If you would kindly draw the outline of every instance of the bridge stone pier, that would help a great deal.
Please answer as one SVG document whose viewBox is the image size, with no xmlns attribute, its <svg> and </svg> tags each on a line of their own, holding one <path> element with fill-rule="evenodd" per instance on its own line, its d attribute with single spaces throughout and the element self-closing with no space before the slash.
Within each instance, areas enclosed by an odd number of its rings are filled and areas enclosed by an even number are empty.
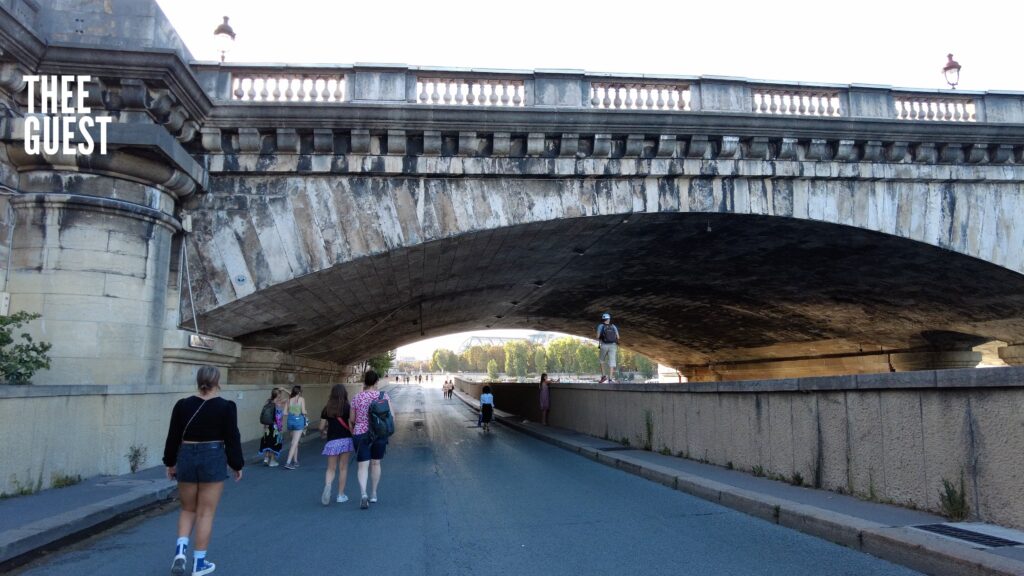
<svg viewBox="0 0 1024 576">
<path fill-rule="evenodd" d="M 42 313 L 28 331 L 53 345 L 52 366 L 24 387 L 0 387 L 0 422 L 30 413 L 40 420 L 78 395 L 90 411 L 78 425 L 84 448 L 56 463 L 29 451 L 0 465 L 0 489 L 11 490 L 10 477 L 46 485 L 52 472 L 91 474 L 122 471 L 128 446 L 159 448 L 167 402 L 188 392 L 197 365 L 218 365 L 242 410 L 256 413 L 270 383 L 306 383 L 311 404 L 319 403 L 332 382 L 352 382 L 366 357 L 425 337 L 478 328 L 534 328 L 590 336 L 600 312 L 611 311 L 628 347 L 678 369 L 692 381 L 746 380 L 967 368 L 981 364 L 983 346 L 997 363 L 1024 364 L 1024 136 L 1024 98 L 1018 93 L 917 90 L 875 86 L 771 82 L 719 77 L 609 75 L 572 70 L 497 71 L 386 65 L 243 65 L 196 62 L 154 2 L 107 5 L 98 1 L 0 0 L 0 260 L 9 309 Z M 107 155 L 26 154 L 27 74 L 89 74 L 92 115 L 111 117 Z M 60 439 L 40 425 L 41 446 Z"/>
</svg>

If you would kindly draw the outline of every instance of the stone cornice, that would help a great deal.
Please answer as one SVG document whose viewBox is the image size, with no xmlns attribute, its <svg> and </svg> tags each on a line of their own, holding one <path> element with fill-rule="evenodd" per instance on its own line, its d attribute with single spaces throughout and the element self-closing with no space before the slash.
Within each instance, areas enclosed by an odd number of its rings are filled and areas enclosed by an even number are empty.
<svg viewBox="0 0 1024 576">
<path fill-rule="evenodd" d="M 16 18 L 4 8 L 0 8 L 0 47 L 3 55 L 15 61 L 26 69 L 34 70 L 46 51 L 46 43 L 31 30 L 27 28 Z"/>
<path fill-rule="evenodd" d="M 142 80 L 156 88 L 166 88 L 194 120 L 201 123 L 214 105 L 201 87 L 187 64 L 172 50 L 149 49 L 145 51 L 131 51 L 92 47 L 52 42 L 47 49 L 44 57 L 37 66 L 37 71 L 42 74 L 63 74 L 90 75 L 98 78 Z"/>
<path fill-rule="evenodd" d="M 362 129 L 381 132 L 389 130 L 460 132 L 465 131 L 556 134 L 576 133 L 723 135 L 774 137 L 898 141 L 954 141 L 966 143 L 996 143 L 1024 145 L 1024 125 L 989 123 L 920 123 L 883 119 L 780 116 L 728 112 L 672 113 L 531 107 L 527 108 L 479 108 L 359 103 L 331 106 L 290 103 L 217 103 L 204 127 L 224 129 L 243 127 L 265 129 L 287 128 L 298 129 Z"/>
<path fill-rule="evenodd" d="M 23 119 L 0 119 L 0 144 L 8 145 L 8 158 L 18 169 L 67 169 L 121 177 L 159 187 L 182 199 L 199 190 L 205 189 L 208 177 L 206 170 L 196 162 L 166 130 L 159 126 L 147 124 L 112 124 L 108 127 L 107 142 L 109 152 L 105 156 L 98 153 L 88 155 L 70 154 L 46 155 L 29 155 L 25 153 L 23 141 Z"/>
</svg>

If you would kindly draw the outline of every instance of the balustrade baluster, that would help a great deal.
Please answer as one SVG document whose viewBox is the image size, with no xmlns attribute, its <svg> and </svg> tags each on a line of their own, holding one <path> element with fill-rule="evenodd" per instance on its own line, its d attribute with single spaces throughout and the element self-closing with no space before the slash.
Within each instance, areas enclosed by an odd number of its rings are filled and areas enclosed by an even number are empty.
<svg viewBox="0 0 1024 576">
<path fill-rule="evenodd" d="M 612 104 L 614 109 L 621 109 L 623 104 L 622 93 L 621 95 L 622 85 L 613 85 L 614 95 Z"/>
<path fill-rule="evenodd" d="M 455 104 L 460 105 L 464 104 L 465 98 L 463 87 L 463 79 L 455 79 L 453 81 L 456 88 L 456 92 L 454 96 L 454 100 Z"/>
<path fill-rule="evenodd" d="M 826 95 L 826 107 L 825 111 L 827 116 L 834 116 L 837 111 L 838 111 L 838 107 L 833 107 L 833 99 L 831 95 Z"/>
<path fill-rule="evenodd" d="M 501 106 L 508 106 L 511 99 L 508 93 L 509 91 L 509 84 L 503 82 L 499 85 L 501 89 Z"/>
<path fill-rule="evenodd" d="M 450 103 L 452 99 L 451 88 L 451 80 L 447 79 L 442 79 L 440 82 L 440 87 L 443 92 L 441 96 L 441 101 L 446 104 Z"/>
<path fill-rule="evenodd" d="M 646 109 L 653 109 L 654 105 L 654 101 L 652 93 L 653 87 L 648 86 L 645 87 L 646 95 L 644 102 Z"/>
<path fill-rule="evenodd" d="M 256 99 L 257 94 L 255 77 L 249 77 L 246 79 L 248 84 L 248 89 L 246 93 L 247 97 L 247 100 L 252 101 Z"/>
<path fill-rule="evenodd" d="M 260 79 L 260 85 L 261 87 L 259 93 L 260 100 L 264 101 L 268 100 L 269 92 L 267 88 L 267 83 L 268 81 L 266 77 Z"/>
<path fill-rule="evenodd" d="M 469 105 L 474 105 L 478 100 L 476 92 L 478 89 L 479 84 L 474 80 L 468 80 L 468 89 L 466 100 Z"/>
<path fill-rule="evenodd" d="M 320 95 L 321 97 L 321 101 L 327 102 L 330 98 L 330 92 L 328 88 L 328 80 L 325 76 L 321 76 L 319 80 L 322 86 Z"/>
<path fill-rule="evenodd" d="M 235 99 L 240 100 L 244 97 L 244 92 L 241 87 L 242 79 L 238 77 L 235 77 L 232 82 L 233 86 L 233 95 Z"/>
<path fill-rule="evenodd" d="M 523 94 L 520 93 L 525 91 L 523 84 L 518 84 L 518 83 L 514 85 L 514 91 L 513 102 L 514 106 L 521 106 L 523 102 Z"/>
<path fill-rule="evenodd" d="M 273 101 L 278 101 L 280 97 L 279 78 L 268 78 L 267 81 L 269 83 L 273 83 L 272 89 L 270 95 Z"/>
<path fill-rule="evenodd" d="M 429 95 L 429 99 L 432 104 L 436 104 L 440 99 L 439 87 L 440 81 L 439 79 L 430 79 Z"/>
<path fill-rule="evenodd" d="M 345 97 L 343 84 L 346 78 L 342 77 L 336 81 L 334 96 L 336 101 L 341 102 Z"/>
<path fill-rule="evenodd" d="M 602 101 L 602 108 L 607 109 L 612 105 L 612 100 L 609 94 L 610 86 L 606 85 L 602 87 L 603 98 Z"/>
</svg>

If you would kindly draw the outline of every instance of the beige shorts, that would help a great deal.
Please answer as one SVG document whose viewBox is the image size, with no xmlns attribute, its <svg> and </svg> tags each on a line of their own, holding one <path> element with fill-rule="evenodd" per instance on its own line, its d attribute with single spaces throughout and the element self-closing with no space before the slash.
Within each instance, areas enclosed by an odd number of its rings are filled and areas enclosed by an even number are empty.
<svg viewBox="0 0 1024 576">
<path fill-rule="evenodd" d="M 613 343 L 599 343 L 599 362 L 602 364 L 606 364 L 611 368 L 616 367 L 617 357 L 617 344 Z"/>
</svg>

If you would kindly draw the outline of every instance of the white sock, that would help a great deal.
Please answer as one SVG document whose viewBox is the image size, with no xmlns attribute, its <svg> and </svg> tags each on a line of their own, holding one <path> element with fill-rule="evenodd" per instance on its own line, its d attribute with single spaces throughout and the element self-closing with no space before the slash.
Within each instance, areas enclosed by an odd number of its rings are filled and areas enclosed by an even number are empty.
<svg viewBox="0 0 1024 576">
<path fill-rule="evenodd" d="M 189 542 L 189 537 L 178 537 L 176 544 L 176 555 L 183 555 L 187 554 L 187 550 Z"/>
<path fill-rule="evenodd" d="M 194 558 L 195 566 L 198 567 L 205 560 L 206 552 L 205 550 L 201 551 L 197 550 L 194 553 Z"/>
</svg>

